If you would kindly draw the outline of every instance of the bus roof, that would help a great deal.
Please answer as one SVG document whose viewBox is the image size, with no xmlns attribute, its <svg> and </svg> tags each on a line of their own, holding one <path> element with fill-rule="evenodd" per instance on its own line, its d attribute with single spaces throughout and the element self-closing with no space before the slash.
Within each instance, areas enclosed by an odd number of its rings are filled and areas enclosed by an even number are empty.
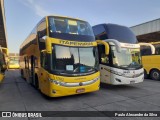
<svg viewBox="0 0 160 120">
<path fill-rule="evenodd" d="M 108 23 L 102 23 L 104 24 L 99 24 L 92 27 L 95 35 L 97 36 L 103 34 L 105 34 L 106 39 L 115 39 L 119 41 L 120 42 L 126 43 L 137 44 L 138 42 L 135 35 L 134 34 L 129 27 L 121 25 Z"/>
</svg>

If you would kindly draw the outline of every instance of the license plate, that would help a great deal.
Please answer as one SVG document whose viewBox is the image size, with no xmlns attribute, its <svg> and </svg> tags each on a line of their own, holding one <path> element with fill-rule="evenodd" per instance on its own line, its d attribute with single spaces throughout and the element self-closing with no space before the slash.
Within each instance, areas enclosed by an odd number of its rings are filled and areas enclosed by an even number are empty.
<svg viewBox="0 0 160 120">
<path fill-rule="evenodd" d="M 79 89 L 78 90 L 77 88 L 76 93 L 81 93 L 85 92 L 85 89 L 83 88 Z"/>
<path fill-rule="evenodd" d="M 135 81 L 130 81 L 131 84 L 135 83 Z"/>
</svg>

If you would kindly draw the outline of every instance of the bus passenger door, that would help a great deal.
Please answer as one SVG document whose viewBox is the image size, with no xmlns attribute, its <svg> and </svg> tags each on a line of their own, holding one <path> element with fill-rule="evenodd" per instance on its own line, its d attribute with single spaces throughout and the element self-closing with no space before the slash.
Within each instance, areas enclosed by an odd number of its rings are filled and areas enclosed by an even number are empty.
<svg viewBox="0 0 160 120">
<path fill-rule="evenodd" d="M 101 78 L 101 82 L 106 83 L 110 83 L 111 77 L 110 69 L 111 71 L 109 64 L 109 60 L 108 59 L 109 57 L 105 55 L 101 54 L 100 68 L 100 74 L 101 72 L 100 76 Z M 105 60 L 104 61 L 104 59 L 105 59 Z M 106 61 L 106 59 L 107 59 L 107 60 Z"/>
<path fill-rule="evenodd" d="M 31 83 L 30 74 L 30 66 L 31 68 L 29 57 L 27 55 L 25 58 L 25 74 L 26 72 L 25 77 L 27 82 L 30 83 Z"/>
<path fill-rule="evenodd" d="M 35 87 L 35 73 L 34 69 L 35 65 L 34 58 L 33 54 L 30 58 L 30 73 L 31 85 L 32 83 Z"/>
<path fill-rule="evenodd" d="M 110 76 L 111 78 L 110 73 L 110 62 L 109 55 L 106 55 L 105 50 L 105 46 L 100 44 L 101 45 L 98 45 L 99 60 L 100 64 L 100 78 L 102 83 L 110 83 Z"/>
</svg>

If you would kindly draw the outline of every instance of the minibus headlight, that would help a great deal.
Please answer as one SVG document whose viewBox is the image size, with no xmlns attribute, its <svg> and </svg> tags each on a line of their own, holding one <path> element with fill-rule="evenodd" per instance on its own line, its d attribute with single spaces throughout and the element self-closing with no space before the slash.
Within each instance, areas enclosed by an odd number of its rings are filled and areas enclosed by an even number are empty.
<svg viewBox="0 0 160 120">
<path fill-rule="evenodd" d="M 49 78 L 49 80 L 52 84 L 53 83 L 57 85 L 61 85 L 66 83 L 55 80 Z"/>
</svg>

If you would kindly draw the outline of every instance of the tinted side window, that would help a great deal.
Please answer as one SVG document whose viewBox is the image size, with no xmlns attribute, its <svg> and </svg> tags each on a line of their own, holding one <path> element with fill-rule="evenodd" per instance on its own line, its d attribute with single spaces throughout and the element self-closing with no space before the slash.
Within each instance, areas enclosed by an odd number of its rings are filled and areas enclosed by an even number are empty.
<svg viewBox="0 0 160 120">
<path fill-rule="evenodd" d="M 94 34 L 96 38 L 97 41 L 98 39 L 101 40 L 107 39 L 107 34 L 105 29 L 103 25 L 96 25 L 98 26 L 94 26 L 93 29 Z"/>
<path fill-rule="evenodd" d="M 141 55 L 143 56 L 147 55 L 151 55 L 152 54 L 151 49 L 149 46 L 141 46 Z"/>
<path fill-rule="evenodd" d="M 160 55 L 160 44 L 153 44 L 155 47 L 155 53 L 156 55 Z"/>
<path fill-rule="evenodd" d="M 115 39 L 119 41 L 119 42 L 130 43 L 134 44 L 138 43 L 137 39 L 134 33 L 132 32 L 130 28 L 123 26 L 112 24 L 107 24 L 106 27 L 108 39 Z"/>
<path fill-rule="evenodd" d="M 42 21 L 39 25 L 37 29 L 38 29 L 38 38 L 44 38 L 42 37 L 46 36 L 46 21 Z"/>
<path fill-rule="evenodd" d="M 24 58 L 25 62 L 25 68 L 28 69 L 29 69 L 30 64 L 29 63 L 29 58 L 27 56 Z"/>
<path fill-rule="evenodd" d="M 25 64 L 25 68 L 27 68 L 27 60 L 25 56 L 24 58 Z"/>
<path fill-rule="evenodd" d="M 39 41 L 42 39 L 44 39 L 45 41 L 47 34 L 46 30 L 47 32 L 46 27 L 46 23 L 45 19 L 38 25 L 37 30 L 38 36 L 39 46 L 40 50 L 46 49 L 45 48 L 45 42 L 43 41 Z"/>
</svg>

